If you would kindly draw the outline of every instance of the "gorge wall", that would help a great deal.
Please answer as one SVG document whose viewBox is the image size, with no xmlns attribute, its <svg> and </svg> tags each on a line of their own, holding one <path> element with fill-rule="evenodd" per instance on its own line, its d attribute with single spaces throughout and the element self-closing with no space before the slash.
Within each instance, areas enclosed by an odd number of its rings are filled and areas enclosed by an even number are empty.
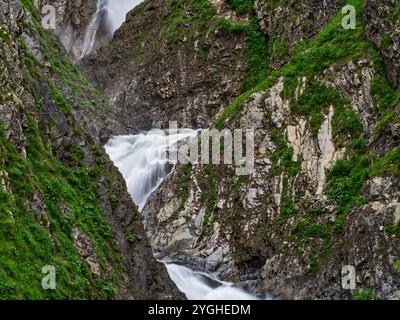
<svg viewBox="0 0 400 320">
<path fill-rule="evenodd" d="M 64 48 L 52 33 L 42 28 L 33 1 L 1 0 L 0 5 L 0 203 L 0 299 L 169 299 L 182 297 L 167 275 L 164 265 L 155 261 L 139 215 L 128 194 L 122 177 L 105 154 L 102 145 L 109 135 L 110 128 L 119 129 L 110 106 L 103 97 L 66 57 Z M 51 265 L 56 269 L 57 290 L 44 290 L 41 285 L 42 277 L 41 268 Z"/>
<path fill-rule="evenodd" d="M 81 69 L 109 99 L 127 132 L 167 127 L 169 121 L 177 120 L 180 127 L 199 128 L 255 129 L 255 168 L 250 176 L 237 177 L 233 166 L 180 165 L 151 196 L 142 213 L 146 229 L 156 257 L 218 275 L 222 279 L 237 282 L 249 291 L 263 295 L 267 293 L 290 299 L 399 299 L 399 117 L 400 95 L 398 90 L 399 5 L 397 1 L 197 1 L 154 1 L 145 2 L 130 13 L 126 22 L 109 45 L 78 63 Z M 341 272 L 344 265 L 353 265 L 357 272 L 357 290 L 343 290 L 341 282 Z M 341 9 L 347 3 L 356 8 L 357 26 L 356 30 L 344 30 Z"/>
<path fill-rule="evenodd" d="M 97 0 L 85 0 L 87 1 L 77 0 L 70 1 L 62 0 L 35 0 L 34 2 L 38 10 L 38 12 L 42 19 L 44 17 L 50 13 L 48 11 L 43 9 L 46 5 L 50 5 L 55 8 L 56 22 L 54 33 L 59 37 L 70 57 L 75 60 L 79 59 L 82 53 L 82 48 L 85 36 L 86 29 L 87 29 L 93 16 L 96 12 L 97 8 Z"/>
<path fill-rule="evenodd" d="M 0 298 L 107 298 L 168 299 L 181 297 L 162 266 L 154 258 L 186 266 L 195 271 L 207 272 L 260 296 L 270 295 L 290 299 L 400 299 L 400 149 L 400 97 L 399 86 L 400 6 L 397 0 L 300 1 L 228 0 L 146 0 L 130 12 L 125 23 L 115 32 L 112 41 L 80 60 L 76 66 L 65 57 L 80 58 L 84 33 L 96 11 L 95 1 L 36 1 L 37 5 L 56 4 L 62 19 L 55 32 L 64 46 L 51 33 L 41 28 L 33 0 L 0 0 L 0 80 L 0 236 L 1 240 Z M 122 177 L 101 148 L 112 135 L 135 133 L 152 128 L 168 128 L 169 121 L 177 121 L 180 128 L 255 129 L 255 167 L 249 176 L 237 176 L 233 165 L 178 165 L 150 197 L 140 216 L 128 194 Z M 57 267 L 61 291 L 43 291 L 40 286 L 41 268 L 49 264 Z M 344 265 L 353 265 L 357 272 L 357 290 L 343 290 L 341 270 Z M 341 9 L 347 3 L 356 8 L 357 29 L 343 29 Z"/>
<path fill-rule="evenodd" d="M 145 1 L 128 14 L 126 23 L 117 31 L 111 44 L 79 62 L 79 66 L 88 77 L 93 80 L 107 97 L 119 115 L 119 122 L 125 125 L 131 133 L 155 127 L 167 127 L 169 121 L 178 121 L 180 127 L 205 128 L 214 114 L 227 104 L 239 93 L 245 67 L 243 59 L 244 49 L 244 37 L 240 34 L 230 34 L 216 30 L 215 25 L 223 17 L 239 20 L 227 6 L 216 7 L 207 1 L 193 1 L 172 3 L 168 1 L 158 0 L 154 1 Z"/>
</svg>

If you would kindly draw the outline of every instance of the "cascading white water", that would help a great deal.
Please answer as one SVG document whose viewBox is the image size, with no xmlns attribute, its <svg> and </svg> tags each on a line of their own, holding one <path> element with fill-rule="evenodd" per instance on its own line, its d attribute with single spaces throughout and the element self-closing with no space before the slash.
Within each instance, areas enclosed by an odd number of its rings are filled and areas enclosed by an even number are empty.
<svg viewBox="0 0 400 320">
<path fill-rule="evenodd" d="M 174 152 L 183 143 L 195 137 L 200 131 L 186 129 L 179 129 L 181 130 L 167 131 L 155 130 L 137 135 L 121 136 L 114 137 L 106 144 L 105 149 L 110 158 L 119 169 L 127 183 L 128 189 L 134 201 L 139 207 L 141 211 L 152 192 L 156 189 L 171 170 L 171 165 L 168 160 L 168 152 Z M 233 283 L 223 282 L 207 274 L 193 271 L 183 266 L 179 266 L 174 264 L 168 264 L 167 269 L 171 278 L 176 284 L 180 291 L 184 293 L 188 299 L 211 300 L 246 300 L 257 299 L 256 297 L 249 294 L 240 289 L 233 287 Z"/>
<path fill-rule="evenodd" d="M 208 275 L 203 273 L 193 271 L 186 267 L 173 264 L 166 265 L 168 272 L 171 278 L 175 283 L 180 291 L 184 293 L 189 300 L 259 300 L 255 297 L 238 288 L 233 287 L 233 283 L 223 282 Z M 210 281 L 206 281 L 208 277 Z"/>
<path fill-rule="evenodd" d="M 96 47 L 96 39 L 98 35 L 98 31 L 101 26 L 105 26 L 108 35 L 112 36 L 117 29 L 122 25 L 126 18 L 126 14 L 132 9 L 144 0 L 97 0 L 97 9 L 85 31 L 82 47 L 81 58 L 92 52 Z"/>
<path fill-rule="evenodd" d="M 105 147 L 106 151 L 114 163 L 119 169 L 126 181 L 128 189 L 135 203 L 139 206 L 139 210 L 142 210 L 149 196 L 159 185 L 170 171 L 171 164 L 169 164 L 167 153 L 177 149 L 178 144 L 196 136 L 198 131 L 186 129 L 181 129 L 171 134 L 167 131 L 155 130 L 137 135 L 123 136 L 117 136 L 112 138 Z"/>
</svg>

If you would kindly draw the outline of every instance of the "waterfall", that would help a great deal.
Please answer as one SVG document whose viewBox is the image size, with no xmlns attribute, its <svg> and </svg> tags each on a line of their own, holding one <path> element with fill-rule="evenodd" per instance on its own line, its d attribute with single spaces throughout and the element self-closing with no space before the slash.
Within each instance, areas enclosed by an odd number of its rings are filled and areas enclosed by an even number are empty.
<svg viewBox="0 0 400 320">
<path fill-rule="evenodd" d="M 139 210 L 142 210 L 149 196 L 159 185 L 170 171 L 172 167 L 168 160 L 168 152 L 178 148 L 178 145 L 197 135 L 198 131 L 186 129 L 179 129 L 171 135 L 168 130 L 155 130 L 137 135 L 121 136 L 113 137 L 107 144 L 105 148 L 110 158 L 118 168 L 126 181 L 128 189 L 135 203 L 139 206 Z"/>
<path fill-rule="evenodd" d="M 126 14 L 137 5 L 141 3 L 144 0 L 97 0 L 97 9 L 86 29 L 83 40 L 81 55 L 82 58 L 98 48 L 99 44 L 101 43 L 100 38 L 104 38 L 106 42 L 110 41 L 114 33 L 122 24 L 126 18 Z"/>
<path fill-rule="evenodd" d="M 109 142 L 105 145 L 105 149 L 110 158 L 119 169 L 127 183 L 128 190 L 141 211 L 152 192 L 157 188 L 166 176 L 173 169 L 173 165 L 168 160 L 168 152 L 173 152 L 183 144 L 198 135 L 199 131 L 187 129 L 173 130 L 175 131 L 163 130 L 154 130 L 136 135 L 118 136 L 111 138 Z M 231 283 L 221 281 L 208 274 L 193 271 L 183 266 L 179 266 L 174 264 L 170 264 L 166 266 L 171 279 L 176 283 L 179 290 L 185 294 L 188 299 L 219 300 L 219 299 L 234 300 L 248 300 L 257 298 L 236 287 Z"/>
<path fill-rule="evenodd" d="M 207 274 L 199 272 L 195 272 L 186 267 L 173 264 L 166 265 L 168 272 L 171 278 L 175 283 L 180 291 L 184 293 L 189 300 L 259 300 L 255 297 L 238 288 L 235 288 L 232 283 L 221 281 Z"/>
</svg>

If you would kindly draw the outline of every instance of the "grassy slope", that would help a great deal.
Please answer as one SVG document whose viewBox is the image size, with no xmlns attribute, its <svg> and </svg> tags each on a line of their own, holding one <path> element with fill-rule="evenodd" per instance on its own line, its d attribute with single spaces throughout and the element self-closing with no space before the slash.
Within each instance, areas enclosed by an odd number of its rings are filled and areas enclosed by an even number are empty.
<svg viewBox="0 0 400 320">
<path fill-rule="evenodd" d="M 28 144 L 26 158 L 19 154 L 4 135 L 4 129 L 0 127 L 0 170 L 8 173 L 12 194 L 0 190 L 0 299 L 66 299 L 111 298 L 122 278 L 123 268 L 111 231 L 97 202 L 96 182 L 102 169 L 103 152 L 94 144 L 90 149 L 97 162 L 89 167 L 82 162 L 83 150 L 77 145 L 71 145 L 69 164 L 63 164 L 54 156 L 46 128 L 43 124 L 36 123 L 37 116 L 29 112 L 28 117 L 28 127 L 25 132 Z M 91 100 L 100 96 L 94 88 L 63 55 L 60 43 L 51 35 L 40 27 L 30 0 L 22 0 L 24 7 L 33 13 L 33 23 L 23 23 L 24 30 L 30 30 L 39 38 L 42 52 L 51 66 L 49 70 L 26 51 L 19 54 L 24 58 L 24 65 L 20 67 L 24 71 L 23 87 L 34 96 L 37 115 L 43 110 L 42 99 L 37 88 L 39 82 L 48 83 L 53 98 L 60 112 L 64 114 L 77 139 L 88 139 L 84 134 L 84 130 L 76 124 L 71 114 L 72 107 L 77 105 L 83 108 L 93 108 Z M 93 276 L 87 263 L 81 258 L 74 245 L 71 233 L 73 226 L 77 226 L 90 237 L 101 266 L 101 276 L 97 277 Z M 47 210 L 41 214 L 42 225 L 50 224 L 49 231 L 34 219 L 34 214 L 29 208 L 26 201 L 31 202 L 34 194 L 38 189 L 42 193 Z M 57 290 L 43 290 L 41 286 L 42 277 L 41 268 L 46 265 L 56 266 L 57 278 Z M 67 208 L 68 215 L 62 213 L 62 207 Z M 6 30 L 1 36 L 10 38 Z M 32 106 L 25 106 L 25 110 L 29 110 Z M 22 39 L 15 39 L 22 44 Z"/>
</svg>

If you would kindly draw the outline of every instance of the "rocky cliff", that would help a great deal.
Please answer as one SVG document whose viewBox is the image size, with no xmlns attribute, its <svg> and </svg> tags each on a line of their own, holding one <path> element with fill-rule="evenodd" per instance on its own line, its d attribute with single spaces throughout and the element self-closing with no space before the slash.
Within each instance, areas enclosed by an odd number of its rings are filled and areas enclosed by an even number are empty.
<svg viewBox="0 0 400 320">
<path fill-rule="evenodd" d="M 131 132 L 156 127 L 167 127 L 169 121 L 178 121 L 180 127 L 205 128 L 213 116 L 240 93 L 242 77 L 245 71 L 244 56 L 245 39 L 241 32 L 232 33 L 223 31 L 218 27 L 221 22 L 227 27 L 226 21 L 241 21 L 247 18 L 238 16 L 221 1 L 215 6 L 207 1 L 167 1 L 157 0 L 144 2 L 128 14 L 126 23 L 116 32 L 112 44 L 89 56 L 78 64 L 87 76 L 96 83 L 119 114 L 119 122 L 124 124 Z"/>
<path fill-rule="evenodd" d="M 125 23 L 116 33 L 111 43 L 81 60 L 77 66 L 93 82 L 95 87 L 67 60 L 58 41 L 39 26 L 32 1 L 0 1 L 1 40 L 0 135 L 0 203 L 1 224 L 0 297 L 85 298 L 166 298 L 179 297 L 163 269 L 151 256 L 186 265 L 193 269 L 216 274 L 221 279 L 231 281 L 253 293 L 291 299 L 400 299 L 400 263 L 400 97 L 399 86 L 400 6 L 396 0 L 301 1 L 225 0 L 147 0 L 130 12 Z M 169 121 L 178 121 L 179 127 L 255 130 L 255 166 L 250 175 L 238 176 L 233 165 L 179 164 L 150 198 L 140 217 L 127 194 L 122 179 L 100 147 L 111 135 L 135 132 L 155 127 L 166 128 Z M 94 6 L 72 1 L 67 7 L 64 26 L 73 25 L 73 37 L 79 38 L 83 30 L 76 21 L 86 24 Z M 43 291 L 40 287 L 40 267 L 51 264 L 60 270 L 60 292 Z M 341 8 L 347 4 L 355 6 L 356 29 L 343 29 Z M 347 290 L 342 287 L 342 268 L 347 264 L 356 269 L 356 289 Z M 25 285 L 28 278 L 38 284 L 32 288 Z M 55 33 L 63 39 L 61 28 Z"/>
<path fill-rule="evenodd" d="M 103 97 L 66 57 L 64 49 L 52 33 L 42 28 L 33 1 L 1 0 L 0 5 L 0 235 L 1 240 L 0 257 L 0 299 L 110 299 L 114 298 L 133 299 L 164 299 L 180 297 L 162 265 L 155 261 L 138 213 L 127 192 L 124 181 L 103 151 L 102 144 L 109 135 L 109 126 L 117 130 L 119 124 L 113 121 L 113 112 Z M 56 272 L 56 290 L 44 290 L 41 285 L 43 275 L 41 271 L 44 266 L 53 266 Z"/>
<path fill-rule="evenodd" d="M 334 14 L 337 13 L 343 1 L 332 0 L 324 1 L 313 0 L 291 1 L 279 1 L 257 0 L 254 4 L 255 11 L 262 30 L 269 42 L 270 59 L 272 68 L 276 68 L 287 62 L 293 51 L 295 44 L 313 36 L 321 30 L 331 19 Z"/>
<path fill-rule="evenodd" d="M 389 1 L 368 1 L 365 8 L 363 15 L 364 22 L 366 26 L 366 36 L 380 53 L 386 68 L 387 75 L 392 85 L 398 88 L 400 87 L 399 79 L 400 77 L 400 57 L 399 44 L 400 26 L 399 22 L 400 14 L 400 6 L 397 0 L 393 0 Z"/>
<path fill-rule="evenodd" d="M 55 9 L 55 28 L 54 32 L 59 38 L 63 44 L 70 58 L 77 61 L 82 55 L 82 48 L 85 37 L 85 32 L 93 16 L 97 9 L 97 0 L 74 0 L 70 1 L 62 0 L 35 0 L 34 3 L 38 9 L 38 13 L 41 18 L 44 18 L 53 12 L 46 10 L 46 6 L 49 5 Z"/>
<path fill-rule="evenodd" d="M 81 62 L 80 67 L 105 93 L 120 115 L 120 121 L 131 131 L 167 125 L 168 121 L 177 120 L 180 126 L 237 129 L 255 129 L 255 167 L 250 176 L 236 177 L 234 166 L 180 165 L 151 197 L 143 212 L 143 219 L 156 256 L 187 265 L 194 269 L 215 273 L 223 279 L 233 281 L 258 294 L 271 293 L 281 298 L 304 299 L 396 299 L 400 298 L 399 283 L 399 220 L 400 214 L 399 191 L 399 121 L 400 95 L 398 88 L 399 5 L 397 1 L 233 1 L 155 1 L 147 1 L 133 11 L 110 45 Z M 344 265 L 353 265 L 357 272 L 357 290 L 343 290 L 341 272 Z M 343 29 L 341 9 L 347 3 L 356 8 L 356 30 Z"/>
</svg>

